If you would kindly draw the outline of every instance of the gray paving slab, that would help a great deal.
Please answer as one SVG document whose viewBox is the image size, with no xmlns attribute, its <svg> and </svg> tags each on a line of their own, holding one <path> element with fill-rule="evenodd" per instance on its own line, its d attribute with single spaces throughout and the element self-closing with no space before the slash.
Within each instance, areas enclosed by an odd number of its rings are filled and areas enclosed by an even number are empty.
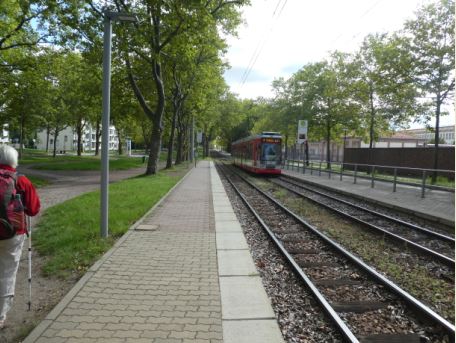
<svg viewBox="0 0 456 343">
<path fill-rule="evenodd" d="M 232 206 L 230 202 L 228 202 L 230 201 L 226 199 L 224 200 L 216 200 L 214 199 L 213 203 L 214 207 L 219 206 Z"/>
<path fill-rule="evenodd" d="M 421 188 L 398 184 L 396 192 L 393 192 L 393 183 L 376 181 L 372 189 L 370 180 L 358 178 L 355 185 L 353 177 L 344 176 L 342 182 L 338 174 L 334 174 L 330 180 L 326 173 L 310 175 L 308 171 L 304 174 L 289 170 L 283 170 L 284 173 L 316 184 L 343 192 L 352 194 L 362 199 L 382 204 L 384 206 L 397 209 L 407 213 L 415 214 L 421 217 L 439 221 L 448 225 L 454 226 L 455 222 L 455 197 L 454 193 L 440 191 L 427 189 L 424 198 L 421 197 Z"/>
<path fill-rule="evenodd" d="M 214 203 L 214 213 L 233 213 L 233 209 L 231 205 L 215 205 Z"/>
<path fill-rule="evenodd" d="M 235 232 L 242 233 L 242 228 L 238 221 L 237 220 L 233 221 L 215 222 L 216 228 L 217 235 L 218 233 L 229 232 Z"/>
<path fill-rule="evenodd" d="M 235 214 L 233 213 L 216 213 L 215 215 L 215 219 L 217 222 L 220 221 L 230 221 L 237 220 L 237 218 Z"/>
<path fill-rule="evenodd" d="M 223 328 L 224 343 L 275 343 L 284 342 L 282 337 L 276 320 L 237 320 L 233 321 L 224 321 Z"/>
<path fill-rule="evenodd" d="M 248 245 L 247 244 L 244 236 L 242 232 L 217 232 L 217 242 L 216 242 L 218 251 L 219 250 L 236 249 L 248 249 Z"/>
<path fill-rule="evenodd" d="M 222 307 L 222 317 L 224 320 L 243 319 L 274 319 L 275 317 L 268 298 L 262 284 L 260 276 L 241 276 L 237 277 L 220 277 L 220 284 Z"/>
<path fill-rule="evenodd" d="M 249 250 L 218 250 L 217 254 L 218 256 L 218 260 L 219 276 L 250 276 L 259 275 L 259 274 L 253 262 Z"/>
</svg>

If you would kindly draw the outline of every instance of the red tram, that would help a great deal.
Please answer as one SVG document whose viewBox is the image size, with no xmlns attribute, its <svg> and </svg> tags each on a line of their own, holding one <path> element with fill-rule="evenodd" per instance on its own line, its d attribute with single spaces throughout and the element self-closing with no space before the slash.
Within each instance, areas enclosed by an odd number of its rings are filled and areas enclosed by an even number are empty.
<svg viewBox="0 0 456 343">
<path fill-rule="evenodd" d="M 242 168 L 257 174 L 281 174 L 281 146 L 282 138 L 280 134 L 276 132 L 264 132 L 261 134 L 247 137 L 236 141 L 232 143 L 232 155 L 234 164 Z"/>
</svg>

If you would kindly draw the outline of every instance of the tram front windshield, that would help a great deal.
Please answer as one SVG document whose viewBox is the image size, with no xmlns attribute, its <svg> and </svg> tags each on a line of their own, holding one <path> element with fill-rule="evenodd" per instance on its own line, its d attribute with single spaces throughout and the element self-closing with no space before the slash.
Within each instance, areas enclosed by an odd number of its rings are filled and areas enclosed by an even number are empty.
<svg viewBox="0 0 456 343">
<path fill-rule="evenodd" d="M 264 143 L 262 145 L 262 152 L 261 156 L 262 156 L 261 160 L 266 162 L 273 161 L 279 161 L 280 151 L 280 144 Z"/>
</svg>

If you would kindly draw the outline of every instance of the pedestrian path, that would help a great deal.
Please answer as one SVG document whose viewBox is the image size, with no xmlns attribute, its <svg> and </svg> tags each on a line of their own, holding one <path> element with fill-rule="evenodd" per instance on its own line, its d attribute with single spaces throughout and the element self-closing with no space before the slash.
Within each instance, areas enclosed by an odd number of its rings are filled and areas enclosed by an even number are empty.
<svg viewBox="0 0 456 343">
<path fill-rule="evenodd" d="M 342 181 L 340 179 L 340 174 L 334 173 L 331 175 L 323 171 L 320 176 L 318 170 L 314 170 L 311 176 L 309 168 L 305 173 L 301 171 L 283 169 L 283 173 L 295 177 L 304 179 L 309 182 L 317 184 L 321 186 L 337 190 L 343 193 L 349 193 L 366 200 L 388 207 L 393 208 L 425 218 L 438 221 L 450 226 L 454 226 L 455 222 L 455 193 L 426 189 L 424 198 L 421 197 L 421 188 L 405 185 L 398 184 L 395 193 L 393 190 L 393 183 L 387 182 L 375 181 L 373 189 L 370 179 L 357 178 L 355 185 L 353 176 L 343 176 Z"/>
<path fill-rule="evenodd" d="M 178 342 L 253 342 L 282 342 L 282 338 L 270 304 L 252 261 L 240 226 L 228 200 L 218 175 L 210 162 L 202 161 L 157 205 L 127 232 L 84 276 L 67 295 L 23 342 Z"/>
</svg>

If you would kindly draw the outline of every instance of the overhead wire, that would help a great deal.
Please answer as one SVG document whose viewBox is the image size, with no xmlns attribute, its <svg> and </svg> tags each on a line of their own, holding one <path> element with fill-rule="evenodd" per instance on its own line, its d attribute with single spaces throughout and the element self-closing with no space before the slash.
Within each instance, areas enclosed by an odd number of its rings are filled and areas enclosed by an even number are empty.
<svg viewBox="0 0 456 343">
<path fill-rule="evenodd" d="M 261 51 L 264 45 L 265 38 L 266 34 L 266 31 L 264 31 L 262 37 L 258 42 L 246 68 L 241 78 L 241 86 L 244 84 L 253 65 L 253 61 L 255 60 L 255 56 Z M 274 10 L 272 15 L 272 19 L 273 19 L 282 0 L 279 0 Z"/>
<path fill-rule="evenodd" d="M 370 13 L 379 3 L 383 1 L 384 0 L 377 0 L 374 4 L 367 9 L 357 20 L 357 22 L 361 21 L 364 17 Z M 341 37 L 345 35 L 345 34 L 346 33 L 342 32 L 332 41 L 331 45 L 335 44 Z M 360 35 L 362 33 L 361 31 L 352 36 L 351 41 Z"/>
<path fill-rule="evenodd" d="M 287 2 L 287 0 L 283 0 L 279 0 L 276 5 L 271 18 L 271 23 L 268 30 L 264 32 L 262 37 L 259 41 L 249 61 L 248 65 L 243 74 L 241 78 L 241 87 L 244 85 L 248 78 L 264 47 L 266 43 L 269 38 L 269 36 L 272 32 L 275 24 L 280 17 Z M 280 6 L 283 1 L 281 8 Z"/>
</svg>

